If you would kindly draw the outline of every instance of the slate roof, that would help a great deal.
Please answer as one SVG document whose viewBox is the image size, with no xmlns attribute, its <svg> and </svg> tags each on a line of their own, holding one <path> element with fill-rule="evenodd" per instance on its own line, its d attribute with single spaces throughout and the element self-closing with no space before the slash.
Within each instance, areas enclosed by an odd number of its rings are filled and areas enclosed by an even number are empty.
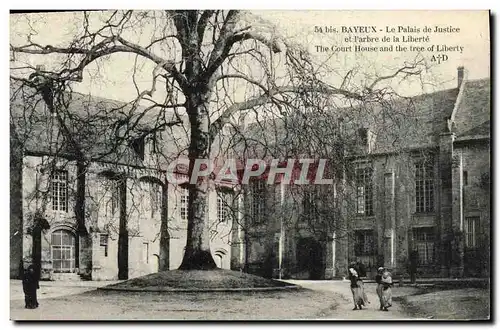
<svg viewBox="0 0 500 330">
<path fill-rule="evenodd" d="M 339 146 L 334 146 L 335 141 L 352 154 L 364 154 L 364 150 L 359 149 L 359 128 L 368 128 L 374 137 L 371 149 L 371 154 L 378 154 L 395 152 L 405 149 L 414 149 L 434 147 L 439 144 L 439 134 L 445 131 L 447 126 L 447 121 L 450 117 L 454 108 L 458 93 L 458 88 L 454 88 L 408 98 L 400 97 L 354 105 L 350 107 L 333 107 L 319 111 L 306 113 L 303 117 L 299 116 L 290 116 L 274 120 L 265 120 L 248 126 L 245 136 L 253 137 L 250 141 L 242 139 L 239 147 L 241 152 L 245 149 L 255 156 L 266 154 L 285 154 L 288 150 L 293 155 L 310 150 L 316 150 L 316 155 L 322 157 L 336 151 Z M 320 149 L 327 144 L 331 144 L 322 151 Z M 266 144 L 270 147 L 266 148 L 262 144 Z"/>
<path fill-rule="evenodd" d="M 472 139 L 479 136 L 490 136 L 491 98 L 491 93 L 490 78 L 485 79 L 464 81 L 462 94 L 459 98 L 455 111 L 453 123 L 453 129 L 458 139 L 463 140 L 470 138 Z"/>
<path fill-rule="evenodd" d="M 458 88 L 444 90 L 409 98 L 396 98 L 354 105 L 350 107 L 327 107 L 321 111 L 309 111 L 302 115 L 286 116 L 276 120 L 265 120 L 251 124 L 244 130 L 230 136 L 235 144 L 235 158 L 245 159 L 252 155 L 256 158 L 284 158 L 288 155 L 296 157 L 300 154 L 327 156 L 342 149 L 361 154 L 365 152 L 359 149 L 359 128 L 368 128 L 374 136 L 371 154 L 390 153 L 405 149 L 438 147 L 440 133 L 447 131 L 449 118 L 453 116 L 453 129 L 459 139 L 490 133 L 490 78 L 463 82 L 461 96 Z M 80 143 L 88 157 L 95 158 L 103 161 L 138 166 L 144 165 L 125 141 L 116 145 L 113 127 L 125 119 L 134 121 L 140 117 L 145 107 L 134 108 L 126 103 L 72 92 L 71 104 L 65 114 L 65 121 L 70 130 L 81 138 Z M 44 153 L 71 152 L 58 124 L 39 96 L 33 89 L 13 83 L 11 87 L 11 123 L 15 129 L 15 135 L 29 152 Z M 189 134 L 183 126 L 168 127 L 162 135 L 161 151 L 166 160 L 160 164 L 164 170 L 170 160 L 185 152 Z M 152 110 L 139 120 L 139 124 L 129 135 L 133 137 L 141 134 L 141 130 L 147 129 L 162 114 L 157 110 Z"/>
<path fill-rule="evenodd" d="M 134 107 L 128 103 L 72 92 L 68 108 L 60 113 L 71 136 L 77 137 L 77 141 L 86 157 L 93 160 L 132 166 L 143 167 L 144 163 L 133 150 L 130 145 L 131 140 L 140 136 L 156 125 L 162 122 L 162 114 L 159 109 L 150 109 L 146 112 L 144 106 Z M 63 129 L 56 118 L 50 111 L 35 89 L 11 81 L 10 92 L 10 120 L 15 132 L 11 132 L 11 139 L 15 136 L 24 147 L 25 152 L 37 154 L 57 154 L 63 156 L 74 156 L 71 145 L 63 133 Z M 125 135 L 127 139 L 120 139 L 116 137 L 117 132 L 122 132 L 129 130 Z M 161 143 L 162 147 L 169 149 L 174 147 L 168 143 Z M 131 123 L 137 123 L 136 127 L 131 128 Z M 162 134 L 163 138 L 168 138 L 168 134 Z M 127 125 L 121 125 L 126 122 L 130 123 Z"/>
</svg>

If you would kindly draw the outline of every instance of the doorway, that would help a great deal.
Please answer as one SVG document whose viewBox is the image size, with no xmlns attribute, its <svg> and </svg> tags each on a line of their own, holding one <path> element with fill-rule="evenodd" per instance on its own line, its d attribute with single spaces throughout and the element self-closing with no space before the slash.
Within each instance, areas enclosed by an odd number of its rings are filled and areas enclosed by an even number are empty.
<svg viewBox="0 0 500 330">
<path fill-rule="evenodd" d="M 319 280 L 324 278 L 325 269 L 324 252 L 324 248 L 321 243 L 316 240 L 312 238 L 300 238 L 297 243 L 297 265 L 299 274 L 307 272 L 308 274 L 306 275 L 309 280 Z"/>
<path fill-rule="evenodd" d="M 76 240 L 74 235 L 70 231 L 64 230 L 57 230 L 52 233 L 51 240 L 51 254 L 52 258 L 53 270 L 56 273 L 71 273 L 75 272 L 76 264 Z"/>
</svg>

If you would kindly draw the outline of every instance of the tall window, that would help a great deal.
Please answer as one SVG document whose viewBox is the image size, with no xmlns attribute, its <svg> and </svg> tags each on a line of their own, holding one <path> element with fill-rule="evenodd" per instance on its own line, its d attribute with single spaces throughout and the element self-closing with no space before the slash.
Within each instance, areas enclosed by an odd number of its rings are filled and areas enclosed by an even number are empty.
<svg viewBox="0 0 500 330">
<path fill-rule="evenodd" d="M 188 217 L 188 206 L 189 194 L 189 190 L 186 188 L 181 188 L 180 201 L 180 208 L 179 206 L 180 212 L 180 217 L 182 221 L 187 221 Z"/>
<path fill-rule="evenodd" d="M 374 234 L 373 230 L 356 230 L 355 233 L 355 256 L 371 256 L 375 254 L 375 249 Z"/>
<path fill-rule="evenodd" d="M 52 173 L 51 180 L 51 191 L 52 209 L 57 211 L 61 211 L 68 212 L 68 171 L 57 170 Z"/>
<path fill-rule="evenodd" d="M 74 235 L 70 232 L 65 230 L 57 230 L 52 233 L 51 240 L 51 247 L 53 268 L 54 272 L 73 272 L 75 269 L 75 239 Z"/>
<path fill-rule="evenodd" d="M 434 258 L 434 246 L 435 236 L 433 227 L 424 227 L 420 228 L 413 228 L 413 235 L 419 256 L 419 263 L 423 265 L 427 265 L 432 263 Z"/>
<path fill-rule="evenodd" d="M 107 234 L 102 234 L 101 232 L 100 237 L 100 245 L 103 250 L 104 253 L 103 253 L 106 258 L 108 255 L 108 247 L 109 235 Z"/>
<path fill-rule="evenodd" d="M 416 174 L 415 178 L 416 190 L 416 212 L 434 212 L 434 170 L 432 161 L 427 161 L 425 162 L 418 162 L 416 165 Z"/>
<path fill-rule="evenodd" d="M 465 244 L 467 248 L 476 248 L 478 243 L 477 240 L 479 228 L 479 217 L 466 217 L 464 226 L 465 232 Z"/>
<path fill-rule="evenodd" d="M 265 181 L 261 180 L 257 180 L 251 183 L 251 194 L 252 198 L 251 213 L 252 218 L 255 223 L 260 223 L 264 221 L 265 211 Z"/>
<path fill-rule="evenodd" d="M 373 192 L 372 169 L 368 167 L 356 169 L 356 207 L 358 215 L 373 216 Z"/>
<path fill-rule="evenodd" d="M 149 242 L 143 242 L 143 260 L 145 263 L 149 263 Z"/>
<path fill-rule="evenodd" d="M 304 211 L 303 214 L 304 220 L 308 221 L 309 220 L 316 219 L 319 217 L 318 202 L 317 204 L 318 199 L 318 195 L 317 191 L 313 188 L 314 189 L 306 189 L 304 190 L 303 199 L 303 207 Z"/>
<path fill-rule="evenodd" d="M 217 191 L 217 219 L 219 223 L 227 222 L 230 218 L 231 215 L 232 195 L 230 192 L 222 191 Z"/>
</svg>

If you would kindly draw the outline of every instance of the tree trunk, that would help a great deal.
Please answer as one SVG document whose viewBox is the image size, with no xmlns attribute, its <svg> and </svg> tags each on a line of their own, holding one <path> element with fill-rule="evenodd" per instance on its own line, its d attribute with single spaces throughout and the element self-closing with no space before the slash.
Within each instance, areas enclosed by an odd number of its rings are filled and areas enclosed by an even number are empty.
<svg viewBox="0 0 500 330">
<path fill-rule="evenodd" d="M 85 199 L 86 177 L 86 172 L 87 168 L 81 159 L 77 160 L 77 161 L 76 194 L 75 208 L 74 210 L 77 223 L 77 228 L 78 234 L 84 236 L 88 233 L 85 224 Z"/>
<path fill-rule="evenodd" d="M 127 219 L 127 206 L 126 199 L 127 189 L 126 184 L 127 186 L 126 178 L 122 178 L 120 182 L 120 216 L 119 228 L 118 251 L 118 280 L 124 280 L 128 279 L 128 245 L 129 236 L 128 238 Z"/>
<path fill-rule="evenodd" d="M 208 185 L 206 182 L 201 184 L 194 184 L 189 186 L 189 191 L 187 241 L 185 253 L 180 269 L 186 270 L 191 269 L 206 270 L 218 268 L 212 256 L 210 249 L 210 240 L 209 225 L 207 219 L 207 191 Z"/>
<path fill-rule="evenodd" d="M 192 269 L 205 270 L 218 268 L 217 267 L 210 250 L 210 236 L 207 212 L 208 186 L 208 178 L 203 178 L 192 184 L 189 184 L 188 217 L 187 239 L 185 253 L 180 268 L 184 270 Z M 193 94 L 187 98 L 186 107 L 189 115 L 191 131 L 189 151 L 189 180 L 191 180 L 194 166 L 196 159 L 208 159 L 210 154 L 209 128 L 208 107 L 208 94 L 206 85 L 195 87 Z"/>
<path fill-rule="evenodd" d="M 161 219 L 160 236 L 160 241 L 159 260 L 158 271 L 168 271 L 170 267 L 169 258 L 170 249 L 169 248 L 170 239 L 168 229 L 168 197 L 168 186 L 166 182 L 162 189 Z"/>
<path fill-rule="evenodd" d="M 76 184 L 77 186 L 76 191 L 75 210 L 74 208 L 77 225 L 77 233 L 75 251 L 75 267 L 79 270 L 79 274 L 82 274 L 81 270 L 80 259 L 80 237 L 84 240 L 88 240 L 89 236 L 85 223 L 85 206 L 86 198 L 85 194 L 86 184 L 86 178 L 87 166 L 84 164 L 82 156 L 80 155 L 77 161 L 77 171 Z M 90 273 L 92 270 L 90 268 Z"/>
<path fill-rule="evenodd" d="M 42 238 L 41 236 L 42 230 L 41 226 L 37 223 L 35 223 L 32 233 L 32 238 L 33 242 L 32 249 L 32 264 L 35 270 L 36 276 L 36 278 L 40 279 L 41 275 L 41 268 L 42 250 L 41 246 L 42 242 Z"/>
</svg>

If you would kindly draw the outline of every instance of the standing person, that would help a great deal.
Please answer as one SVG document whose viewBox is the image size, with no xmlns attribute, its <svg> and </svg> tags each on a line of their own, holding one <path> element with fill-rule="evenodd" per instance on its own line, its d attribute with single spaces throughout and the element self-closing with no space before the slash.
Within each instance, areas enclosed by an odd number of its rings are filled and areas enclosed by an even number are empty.
<svg viewBox="0 0 500 330">
<path fill-rule="evenodd" d="M 410 254 L 410 275 L 411 283 L 414 284 L 416 283 L 416 276 L 418 264 L 419 255 L 417 250 L 412 250 Z"/>
<path fill-rule="evenodd" d="M 369 303 L 366 295 L 364 291 L 364 286 L 363 282 L 360 277 L 355 262 L 350 264 L 349 271 L 349 275 L 351 291 L 353 295 L 354 310 L 360 309 L 368 303 Z"/>
<path fill-rule="evenodd" d="M 383 267 L 378 267 L 378 273 L 376 277 L 377 287 L 377 294 L 379 298 L 380 304 L 380 310 L 388 311 L 388 308 L 392 306 L 392 291 L 391 287 L 393 286 L 392 275 L 388 270 Z"/>
<path fill-rule="evenodd" d="M 383 287 L 382 282 L 382 275 L 384 271 L 384 267 L 379 267 L 377 271 L 376 280 L 377 285 L 376 292 L 379 299 L 380 305 L 380 310 L 383 310 L 384 304 L 382 298 Z"/>
<path fill-rule="evenodd" d="M 30 309 L 38 308 L 39 304 L 37 300 L 37 289 L 39 289 L 39 285 L 38 278 L 34 268 L 31 264 L 23 273 L 23 280 L 22 278 L 23 289 L 25 296 L 25 308 Z"/>
</svg>

